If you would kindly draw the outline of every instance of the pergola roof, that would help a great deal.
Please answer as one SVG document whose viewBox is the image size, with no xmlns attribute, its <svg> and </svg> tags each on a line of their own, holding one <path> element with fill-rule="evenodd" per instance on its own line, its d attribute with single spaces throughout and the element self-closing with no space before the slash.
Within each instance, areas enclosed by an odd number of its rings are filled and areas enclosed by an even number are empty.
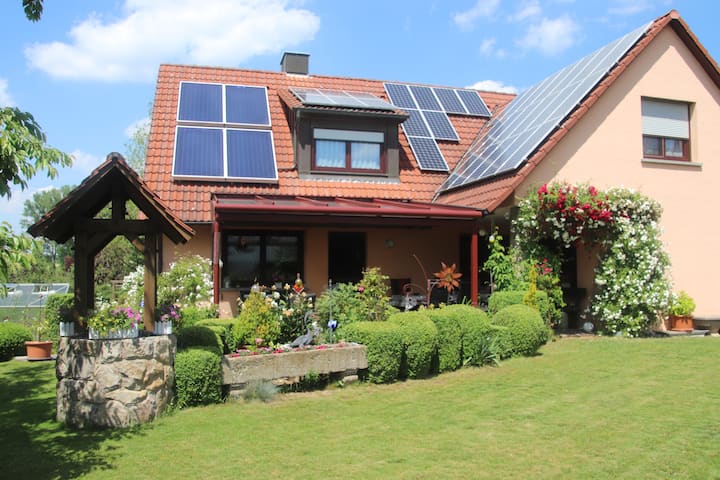
<svg viewBox="0 0 720 480">
<path fill-rule="evenodd" d="M 147 233 L 162 233 L 175 243 L 185 243 L 194 235 L 194 231 L 178 217 L 172 213 L 164 203 L 128 165 L 120 153 L 112 153 L 107 156 L 106 161 L 97 168 L 78 186 L 37 222 L 27 229 L 32 236 L 42 236 L 63 244 L 72 237 L 82 221 L 92 219 L 106 206 L 115 199 L 131 200 L 142 212 L 147 219 L 124 224 L 125 228 L 133 231 L 119 232 L 140 235 Z"/>
</svg>

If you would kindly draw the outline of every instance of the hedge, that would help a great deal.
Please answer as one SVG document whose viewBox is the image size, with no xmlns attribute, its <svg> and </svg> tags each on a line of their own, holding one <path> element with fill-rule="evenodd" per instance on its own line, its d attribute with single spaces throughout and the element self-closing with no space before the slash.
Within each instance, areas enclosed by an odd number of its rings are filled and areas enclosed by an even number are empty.
<svg viewBox="0 0 720 480">
<path fill-rule="evenodd" d="M 433 362 L 437 354 L 438 334 L 436 326 L 424 312 L 418 311 L 397 313 L 390 316 L 388 321 L 400 325 L 402 334 L 404 351 L 401 359 L 400 378 L 422 378 L 428 376 L 431 372 Z"/>
<path fill-rule="evenodd" d="M 509 335 L 510 348 L 512 355 L 521 355 L 530 356 L 535 354 L 541 346 L 547 342 L 549 335 L 548 329 L 542 319 L 538 311 L 526 305 L 521 304 L 519 305 L 511 305 L 502 309 L 492 317 L 493 324 L 507 327 Z"/>
<path fill-rule="evenodd" d="M 491 317 L 504 308 L 511 305 L 524 304 L 524 298 L 527 292 L 524 290 L 509 290 L 505 291 L 497 291 L 492 293 L 488 301 L 488 313 Z M 550 306 L 548 297 L 546 291 L 536 290 L 536 298 L 540 315 L 544 319 L 548 319 Z"/>
<path fill-rule="evenodd" d="M 219 335 L 223 343 L 223 349 L 224 353 L 229 353 L 234 352 L 237 347 L 234 341 L 233 331 L 233 327 L 235 320 L 231 318 L 215 318 L 211 319 L 206 319 L 195 322 L 195 326 L 200 326 L 209 327 Z"/>
<path fill-rule="evenodd" d="M 224 349 L 223 342 L 218 333 L 211 328 L 206 326 L 199 326 L 195 325 L 193 326 L 185 327 L 178 330 L 176 334 L 177 338 L 177 349 L 182 349 L 192 347 L 209 347 L 214 349 L 218 356 L 222 355 Z"/>
<path fill-rule="evenodd" d="M 376 383 L 391 383 L 398 379 L 403 349 L 403 337 L 401 327 L 398 323 L 383 321 L 384 322 L 361 321 L 346 325 L 343 331 L 346 340 L 359 343 L 365 345 L 368 363 L 367 380 Z"/>
<path fill-rule="evenodd" d="M 74 305 L 74 294 L 69 293 L 63 294 L 53 294 L 48 296 L 44 309 L 45 322 L 44 329 L 44 337 L 55 342 L 59 340 L 59 323 L 64 322 L 73 321 L 72 316 L 72 312 Z"/>
<path fill-rule="evenodd" d="M 458 312 L 446 307 L 423 310 L 434 323 L 438 331 L 438 364 L 437 369 L 439 373 L 456 370 L 462 365 L 462 316 Z"/>
<path fill-rule="evenodd" d="M 495 328 L 491 323 L 488 316 L 485 311 L 470 305 L 462 304 L 455 304 L 444 307 L 447 313 L 453 316 L 459 324 L 461 328 L 461 356 L 463 365 L 481 365 L 485 363 L 479 361 L 481 348 L 490 341 L 494 341 L 492 337 Z"/>
<path fill-rule="evenodd" d="M 175 358 L 175 407 L 181 408 L 222 402 L 222 381 L 221 358 L 215 352 L 213 347 L 195 347 L 178 351 Z"/>
<path fill-rule="evenodd" d="M 21 356 L 26 354 L 25 341 L 32 341 L 32 335 L 29 328 L 12 322 L 7 321 L 0 323 L 0 361 L 9 361 L 15 356 Z"/>
</svg>

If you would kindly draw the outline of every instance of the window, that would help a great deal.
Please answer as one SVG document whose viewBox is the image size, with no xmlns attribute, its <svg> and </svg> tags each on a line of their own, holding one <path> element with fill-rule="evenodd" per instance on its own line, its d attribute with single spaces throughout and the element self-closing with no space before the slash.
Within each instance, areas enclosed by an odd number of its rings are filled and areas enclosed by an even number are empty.
<svg viewBox="0 0 720 480">
<path fill-rule="evenodd" d="M 293 283 L 298 272 L 302 275 L 303 267 L 303 235 L 299 232 L 276 232 L 231 232 L 223 236 L 222 263 L 222 284 L 224 288 L 250 288 L 255 281 L 265 285 Z"/>
<path fill-rule="evenodd" d="M 690 161 L 689 138 L 690 140 L 689 113 L 690 109 L 688 103 L 642 98 L 642 107 L 643 156 L 647 158 L 676 161 Z"/>
<path fill-rule="evenodd" d="M 313 170 L 373 172 L 385 172 L 384 157 L 384 134 L 380 132 L 325 129 L 315 128 L 313 132 L 314 140 L 314 149 Z"/>
</svg>

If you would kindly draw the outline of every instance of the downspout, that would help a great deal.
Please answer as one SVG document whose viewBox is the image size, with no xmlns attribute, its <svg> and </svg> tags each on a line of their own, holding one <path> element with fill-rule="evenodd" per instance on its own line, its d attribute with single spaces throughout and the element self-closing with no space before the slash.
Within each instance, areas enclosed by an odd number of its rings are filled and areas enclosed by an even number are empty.
<svg viewBox="0 0 720 480">
<path fill-rule="evenodd" d="M 472 305 L 476 307 L 478 306 L 478 276 L 479 272 L 478 257 L 478 230 L 476 227 L 472 233 L 470 246 L 471 250 L 470 260 L 471 276 L 470 280 L 471 300 Z"/>
<path fill-rule="evenodd" d="M 215 201 L 213 201 L 213 259 L 212 263 L 213 269 L 213 301 L 217 306 L 220 302 L 220 275 L 221 271 L 220 266 L 220 258 L 221 232 L 220 223 L 218 219 L 218 214 L 215 210 Z"/>
</svg>

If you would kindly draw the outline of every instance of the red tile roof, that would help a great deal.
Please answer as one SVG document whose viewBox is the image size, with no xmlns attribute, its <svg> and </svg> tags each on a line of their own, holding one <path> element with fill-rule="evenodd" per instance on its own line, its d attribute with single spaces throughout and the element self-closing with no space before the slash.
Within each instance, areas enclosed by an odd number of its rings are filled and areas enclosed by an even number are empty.
<svg viewBox="0 0 720 480">
<path fill-rule="evenodd" d="M 370 199 L 386 199 L 431 202 L 437 189 L 446 178 L 446 173 L 420 171 L 402 129 L 398 138 L 401 146 L 399 182 L 382 179 L 375 181 L 345 176 L 334 179 L 315 179 L 299 178 L 293 156 L 292 133 L 282 104 L 297 107 L 301 105 L 288 89 L 294 87 L 333 89 L 366 92 L 387 100 L 382 81 L 314 75 L 305 76 L 274 72 L 212 67 L 162 65 L 159 71 L 148 146 L 145 173 L 145 181 L 185 222 L 212 222 L 211 195 L 278 195 L 298 197 L 336 197 Z M 181 81 L 267 86 L 279 179 L 277 184 L 258 184 L 234 182 L 202 182 L 172 179 L 172 169 L 179 86 Z M 459 142 L 438 141 L 440 148 L 450 168 L 454 167 L 488 120 L 478 117 L 449 115 L 460 138 Z M 481 92 L 482 97 L 491 112 L 503 108 L 515 96 L 509 94 Z"/>
<path fill-rule="evenodd" d="M 552 135 L 545 140 L 523 166 L 511 174 L 487 180 L 468 187 L 450 191 L 442 194 L 437 201 L 442 203 L 471 206 L 492 211 L 502 205 L 529 174 L 577 123 L 641 52 L 667 27 L 671 27 L 692 53 L 716 85 L 720 88 L 720 70 L 715 62 L 676 11 L 672 10 L 666 14 L 656 19 L 648 28 L 647 32 L 623 57 L 618 63 L 559 126 Z"/>
</svg>

